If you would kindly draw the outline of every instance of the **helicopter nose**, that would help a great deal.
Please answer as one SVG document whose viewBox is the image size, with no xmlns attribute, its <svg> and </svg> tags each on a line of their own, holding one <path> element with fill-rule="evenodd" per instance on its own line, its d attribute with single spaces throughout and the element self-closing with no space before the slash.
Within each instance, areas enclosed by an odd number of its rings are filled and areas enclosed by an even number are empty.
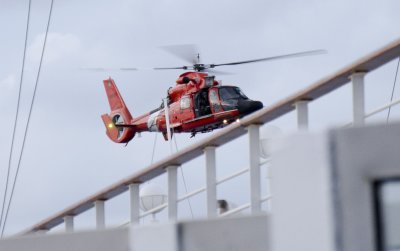
<svg viewBox="0 0 400 251">
<path fill-rule="evenodd" d="M 253 112 L 262 108 L 263 107 L 263 103 L 259 101 L 249 100 L 239 100 L 238 105 L 238 109 L 241 116 L 244 116 L 249 114 Z"/>
</svg>

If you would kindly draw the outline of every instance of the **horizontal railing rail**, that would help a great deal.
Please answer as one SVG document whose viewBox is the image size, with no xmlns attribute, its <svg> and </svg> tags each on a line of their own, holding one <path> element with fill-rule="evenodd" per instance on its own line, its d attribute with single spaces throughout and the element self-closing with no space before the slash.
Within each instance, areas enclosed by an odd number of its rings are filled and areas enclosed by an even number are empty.
<svg viewBox="0 0 400 251">
<path fill-rule="evenodd" d="M 365 113 L 365 118 L 368 118 L 373 116 L 390 108 L 391 107 L 393 107 L 399 104 L 400 104 L 400 99 L 397 99 L 397 100 L 390 102 L 385 105 L 374 110 L 366 114 Z"/>
</svg>

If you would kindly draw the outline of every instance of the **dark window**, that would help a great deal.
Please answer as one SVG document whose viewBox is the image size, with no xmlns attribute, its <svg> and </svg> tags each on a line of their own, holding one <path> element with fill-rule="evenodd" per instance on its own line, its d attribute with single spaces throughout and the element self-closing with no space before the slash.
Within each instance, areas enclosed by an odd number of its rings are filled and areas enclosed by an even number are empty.
<svg viewBox="0 0 400 251">
<path fill-rule="evenodd" d="M 230 110 L 237 109 L 239 100 L 243 100 L 248 99 L 246 95 L 244 95 L 240 88 L 236 87 L 223 87 L 219 88 L 219 93 L 221 101 L 221 104 L 224 110 L 226 111 Z"/>
<path fill-rule="evenodd" d="M 246 95 L 237 87 L 221 87 L 219 90 L 220 97 L 222 101 L 233 99 L 248 99 Z"/>
<path fill-rule="evenodd" d="M 400 250 L 400 178 L 394 178 L 394 179 L 379 181 L 375 183 L 375 205 L 377 229 L 377 247 L 379 251 L 396 251 Z"/>
</svg>

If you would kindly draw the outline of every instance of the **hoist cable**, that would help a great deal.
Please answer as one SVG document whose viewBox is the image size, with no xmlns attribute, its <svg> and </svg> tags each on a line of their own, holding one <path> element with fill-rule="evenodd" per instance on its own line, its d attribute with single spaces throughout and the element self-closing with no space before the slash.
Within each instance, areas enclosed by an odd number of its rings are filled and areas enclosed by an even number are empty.
<svg viewBox="0 0 400 251">
<path fill-rule="evenodd" d="M 400 61 L 400 56 L 397 64 L 397 67 L 394 80 L 391 96 L 390 102 L 394 101 L 393 100 L 394 93 L 397 80 L 398 73 L 399 69 Z M 388 124 L 389 120 L 391 109 L 392 106 L 389 106 L 386 122 L 387 122 Z"/>
<path fill-rule="evenodd" d="M 181 174 L 183 182 L 185 188 L 185 192 L 188 193 L 188 191 L 184 175 L 182 165 L 180 168 L 181 172 Z M 194 217 L 193 212 L 190 200 L 190 198 L 187 198 L 187 200 L 191 214 L 193 220 Z M 174 138 L 174 140 L 177 153 L 178 152 L 178 148 L 176 138 L 176 134 Z"/>
<path fill-rule="evenodd" d="M 151 163 L 149 164 L 153 164 L 155 152 L 156 145 L 158 132 L 157 134 L 156 132 L 155 135 L 153 146 L 152 154 L 151 159 Z"/>
<path fill-rule="evenodd" d="M 37 89 L 38 84 L 40 77 L 41 70 L 45 51 L 48 34 L 52 13 L 54 0 L 51 0 L 51 3 L 49 13 L 46 30 L 43 45 L 39 66 L 38 70 L 34 89 L 30 107 L 28 117 L 26 124 L 21 150 L 19 157 L 17 168 L 9 200 L 5 216 L 1 233 L 1 237 L 3 236 L 6 225 L 7 220 L 14 193 L 17 180 L 20 168 L 21 161 L 23 154 L 25 146 L 28 131 L 30 123 L 31 116 L 35 100 Z"/>
<path fill-rule="evenodd" d="M 8 166 L 6 178 L 5 188 L 2 201 L 2 207 L 0 217 L 0 230 L 2 225 L 4 213 L 7 194 L 10 175 L 13 152 L 16 131 L 18 120 L 20 106 L 21 94 L 23 80 L 25 67 L 25 61 L 26 57 L 27 45 L 29 30 L 30 17 L 31 7 L 31 0 L 29 0 L 28 7 L 27 19 L 25 33 L 24 51 L 23 52 L 22 64 L 19 84 L 18 95 L 16 111 L 14 122 L 13 130 L 10 149 L 8 162 Z"/>
</svg>

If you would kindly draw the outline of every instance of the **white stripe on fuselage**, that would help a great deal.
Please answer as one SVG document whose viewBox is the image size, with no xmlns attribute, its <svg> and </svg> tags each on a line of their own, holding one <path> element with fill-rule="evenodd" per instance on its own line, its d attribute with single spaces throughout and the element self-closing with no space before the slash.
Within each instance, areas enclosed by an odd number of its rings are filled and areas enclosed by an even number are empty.
<svg viewBox="0 0 400 251">
<path fill-rule="evenodd" d="M 159 114 L 162 110 L 160 110 L 155 112 L 151 114 L 150 114 L 147 124 L 148 130 L 151 132 L 158 132 L 159 130 L 158 126 L 157 125 L 157 118 Z"/>
</svg>

